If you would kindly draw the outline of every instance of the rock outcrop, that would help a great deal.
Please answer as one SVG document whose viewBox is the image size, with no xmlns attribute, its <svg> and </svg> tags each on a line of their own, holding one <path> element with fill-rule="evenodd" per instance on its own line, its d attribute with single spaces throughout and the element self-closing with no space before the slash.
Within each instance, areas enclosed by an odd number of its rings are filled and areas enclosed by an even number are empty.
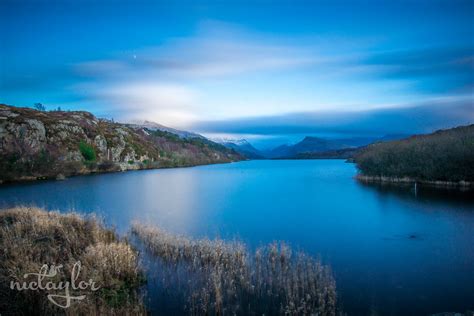
<svg viewBox="0 0 474 316">
<path fill-rule="evenodd" d="M 0 104 L 0 181 L 30 180 L 41 178 L 53 178 L 95 172 L 101 172 L 184 166 L 228 162 L 241 160 L 242 156 L 234 151 L 202 138 L 184 139 L 167 131 L 151 130 L 140 126 L 123 124 L 97 118 L 90 113 L 81 111 L 54 111 L 46 112 Z"/>
</svg>

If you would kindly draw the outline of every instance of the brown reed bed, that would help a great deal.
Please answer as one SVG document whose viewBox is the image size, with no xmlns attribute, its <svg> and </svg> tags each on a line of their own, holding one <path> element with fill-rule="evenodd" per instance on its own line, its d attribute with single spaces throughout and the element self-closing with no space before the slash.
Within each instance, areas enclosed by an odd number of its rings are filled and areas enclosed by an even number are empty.
<svg viewBox="0 0 474 316">
<path fill-rule="evenodd" d="M 193 315 L 321 315 L 337 315 L 335 282 L 329 267 L 322 265 L 320 261 L 300 252 L 295 252 L 286 244 L 276 242 L 260 248 L 252 254 L 243 243 L 235 241 L 229 242 L 218 239 L 194 239 L 171 234 L 159 228 L 135 223 L 132 227 L 132 233 L 153 257 L 160 262 L 155 271 L 162 286 L 162 293 L 168 292 L 181 293 L 174 296 L 175 300 L 184 307 L 185 311 Z"/>
<path fill-rule="evenodd" d="M 86 217 L 75 213 L 61 214 L 36 208 L 19 207 L 0 211 L 0 311 L 2 315 L 141 315 L 146 314 L 142 296 L 138 290 L 143 281 L 139 266 L 137 252 L 124 240 L 120 240 L 113 231 L 106 229 L 97 218 L 90 216 Z M 151 256 L 162 292 L 148 298 L 151 302 L 172 300 L 181 308 L 178 313 L 184 312 L 193 315 L 274 315 L 336 315 L 336 287 L 330 269 L 319 261 L 301 252 L 295 252 L 285 243 L 273 243 L 251 252 L 242 242 L 204 239 L 193 239 L 168 233 L 158 228 L 135 224 L 132 228 L 133 237 L 138 239 Z M 64 294 L 64 291 L 44 290 L 32 290 L 18 291 L 10 289 L 10 281 L 22 281 L 25 273 L 38 272 L 43 264 L 60 264 L 64 266 L 54 278 L 55 282 L 70 280 L 72 267 L 77 260 L 82 262 L 82 270 L 77 281 L 93 279 L 100 287 L 98 291 L 84 290 L 71 290 L 71 296 L 85 295 L 84 299 L 78 302 L 73 301 L 69 308 L 63 309 L 46 300 L 46 294 Z"/>
<path fill-rule="evenodd" d="M 138 289 L 143 279 L 139 269 L 137 253 L 126 241 L 118 239 L 114 232 L 105 228 L 96 217 L 85 217 L 75 213 L 61 214 L 57 212 L 49 212 L 39 208 L 17 207 L 0 211 L 0 315 L 142 315 L 146 313 Z M 62 264 L 63 268 L 51 280 L 57 283 L 61 281 L 71 281 L 71 271 L 77 261 L 81 262 L 82 268 L 76 283 L 92 279 L 101 288 L 94 292 L 89 288 L 69 291 L 71 296 L 85 295 L 85 299 L 72 301 L 70 307 L 64 309 L 53 304 L 47 298 L 47 294 L 64 294 L 64 290 L 29 290 L 17 291 L 10 288 L 10 281 L 32 281 L 36 278 L 24 278 L 24 273 L 38 273 L 43 264 Z M 65 300 L 58 299 L 62 304 Z"/>
</svg>

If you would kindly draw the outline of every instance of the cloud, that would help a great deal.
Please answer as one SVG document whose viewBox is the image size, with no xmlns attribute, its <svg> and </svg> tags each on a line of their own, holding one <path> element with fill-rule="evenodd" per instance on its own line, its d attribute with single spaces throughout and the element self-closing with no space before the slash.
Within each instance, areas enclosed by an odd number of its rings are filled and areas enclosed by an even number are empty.
<svg viewBox="0 0 474 316">
<path fill-rule="evenodd" d="M 146 119 L 159 122 L 169 122 L 177 125 L 184 124 L 197 118 L 192 114 L 195 101 L 197 98 L 197 92 L 184 86 L 156 81 L 135 81 L 137 82 L 117 83 L 106 85 L 97 86 L 91 85 L 78 85 L 74 88 L 78 91 L 86 91 L 86 98 L 94 100 L 98 105 L 95 109 L 100 112 L 108 112 L 112 106 L 118 120 Z"/>
<path fill-rule="evenodd" d="M 361 60 L 361 63 L 366 66 L 380 79 L 405 80 L 416 81 L 416 89 L 430 92 L 444 92 L 442 93 L 464 90 L 474 84 L 474 47 L 464 47 L 460 48 L 444 47 L 436 47 L 438 48 L 411 50 L 391 51 L 372 54 Z"/>
<path fill-rule="evenodd" d="M 354 41 L 317 37 L 309 39 L 296 39 L 274 38 L 270 36 L 244 30 L 235 25 L 213 21 L 206 21 L 193 36 L 173 38 L 157 46 L 123 52 L 108 59 L 88 61 L 76 64 L 73 69 L 77 75 L 86 79 L 124 81 L 128 82 L 139 81 L 178 81 L 184 84 L 193 84 L 202 80 L 218 80 L 243 76 L 251 77 L 255 74 L 294 71 L 305 72 L 318 80 L 340 80 L 343 85 L 351 78 L 367 85 L 367 91 L 385 81 L 387 86 L 398 81 L 400 87 L 405 87 L 399 93 L 437 94 L 470 93 L 474 84 L 474 47 L 437 47 L 422 49 L 410 49 L 394 51 L 374 51 L 366 47 L 374 44 L 366 44 L 362 38 L 357 46 Z M 347 46 L 351 47 L 348 53 Z"/>
<path fill-rule="evenodd" d="M 141 58 L 141 55 L 137 55 L 138 62 L 142 67 L 159 71 L 166 75 L 176 77 L 187 78 L 218 77 L 235 75 L 265 70 L 274 70 L 299 67 L 315 63 L 317 61 L 304 53 L 288 47 L 256 43 L 243 40 L 234 40 L 219 38 L 205 38 L 197 40 L 179 41 L 172 44 L 172 53 L 167 53 L 155 54 L 160 56 L 155 57 L 151 56 Z"/>
<path fill-rule="evenodd" d="M 258 71 L 264 71 L 303 67 L 319 63 L 326 63 L 333 58 L 317 56 L 310 49 L 296 45 L 291 45 L 264 37 L 242 31 L 225 23 L 209 22 L 198 33 L 191 37 L 173 38 L 161 45 L 127 52 L 113 59 L 90 61 L 77 64 L 74 68 L 79 75 L 95 77 L 118 77 L 143 75 L 152 76 L 163 76 L 186 79 L 229 76 Z"/>
<path fill-rule="evenodd" d="M 448 100 L 434 100 L 430 102 L 421 104 L 411 104 L 399 107 L 360 111 L 325 111 L 288 113 L 283 115 L 265 116 L 215 121 L 200 121 L 192 125 L 193 130 L 204 133 L 253 134 L 264 136 L 269 135 L 334 133 L 345 134 L 370 134 L 374 135 L 397 134 L 427 133 L 438 129 L 474 123 L 474 104 L 471 99 L 460 99 Z"/>
</svg>

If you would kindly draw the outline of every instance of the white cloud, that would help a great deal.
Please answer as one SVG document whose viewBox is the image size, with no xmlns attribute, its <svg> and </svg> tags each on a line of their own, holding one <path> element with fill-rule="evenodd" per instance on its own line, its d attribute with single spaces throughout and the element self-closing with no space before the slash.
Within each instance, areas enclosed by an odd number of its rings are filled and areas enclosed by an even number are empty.
<svg viewBox="0 0 474 316">
<path fill-rule="evenodd" d="M 227 76 L 263 70 L 276 70 L 303 67 L 314 64 L 334 61 L 335 57 L 323 57 L 315 55 L 313 51 L 305 47 L 273 41 L 263 37 L 256 37 L 248 33 L 239 32 L 234 29 L 215 31 L 208 28 L 191 37 L 174 38 L 159 46 L 125 52 L 109 60 L 99 60 L 86 62 L 76 65 L 75 70 L 80 75 L 102 77 L 134 78 L 145 75 L 149 77 L 172 77 L 184 79 L 194 79 L 202 77 L 216 77 Z M 226 27 L 219 24 L 221 28 Z"/>
<path fill-rule="evenodd" d="M 106 112 L 112 110 L 117 113 L 116 117 L 120 120 L 141 119 L 145 119 L 160 122 L 164 122 L 173 126 L 179 126 L 188 123 L 197 118 L 193 114 L 195 111 L 195 104 L 198 97 L 198 93 L 182 85 L 166 83 L 155 81 L 137 81 L 120 83 L 116 82 L 110 84 L 98 86 L 94 85 L 86 85 L 76 86 L 76 91 L 82 91 L 84 97 L 93 100 L 98 104 L 97 109 L 99 111 Z"/>
</svg>

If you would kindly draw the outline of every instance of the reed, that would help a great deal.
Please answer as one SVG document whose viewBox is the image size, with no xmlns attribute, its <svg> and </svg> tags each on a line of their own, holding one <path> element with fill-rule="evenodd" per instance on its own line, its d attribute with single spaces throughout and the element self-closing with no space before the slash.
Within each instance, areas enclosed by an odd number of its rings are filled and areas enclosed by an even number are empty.
<svg viewBox="0 0 474 316">
<path fill-rule="evenodd" d="M 50 212 L 37 208 L 18 207 L 0 211 L 0 310 L 2 315 L 136 315 L 145 314 L 145 309 L 138 291 L 142 278 L 138 265 L 137 252 L 126 242 L 117 238 L 113 231 L 104 228 L 100 220 L 93 216 L 85 217 L 75 213 L 61 214 L 57 212 Z M 17 291 L 10 288 L 10 281 L 26 281 L 23 277 L 25 273 L 38 273 L 43 264 L 54 265 L 62 264 L 63 268 L 54 278 L 54 283 L 70 281 L 72 268 L 77 261 L 81 261 L 82 268 L 76 283 L 93 279 L 100 288 L 96 291 L 86 290 L 70 290 L 73 296 L 86 295 L 85 299 L 78 301 L 72 301 L 72 305 L 65 310 L 47 300 L 47 294 L 64 294 L 64 290 L 29 290 Z"/>
<path fill-rule="evenodd" d="M 19 207 L 0 211 L 0 310 L 3 315 L 55 314 L 76 315 L 142 315 L 146 313 L 142 297 L 138 291 L 143 279 L 139 266 L 138 253 L 124 240 L 120 240 L 113 231 L 104 228 L 100 220 L 92 216 L 83 216 L 75 213 L 61 214 L 36 208 Z M 135 223 L 132 227 L 132 236 L 140 242 L 139 246 L 144 246 L 155 268 L 153 272 L 160 284 L 161 291 L 146 299 L 153 301 L 174 302 L 182 311 L 192 315 L 266 315 L 270 314 L 291 315 L 333 315 L 337 314 L 335 281 L 329 268 L 316 259 L 301 252 L 295 252 L 285 243 L 273 243 L 259 248 L 252 253 L 243 242 L 217 239 L 194 239 L 169 233 L 157 227 L 152 227 Z M 67 281 L 71 274 L 72 267 L 77 260 L 82 262 L 82 270 L 77 281 L 93 279 L 101 287 L 99 291 L 77 290 L 70 292 L 73 296 L 86 295 L 85 299 L 63 310 L 48 301 L 45 295 L 57 292 L 33 291 L 13 291 L 9 286 L 11 280 L 21 281 L 25 273 L 38 272 L 43 264 L 63 264 L 64 268 L 56 277 L 54 281 Z"/>
<path fill-rule="evenodd" d="M 132 233 L 153 257 L 160 262 L 155 272 L 162 283 L 163 292 L 181 293 L 174 296 L 177 305 L 181 304 L 191 315 L 258 315 L 267 314 L 294 315 L 336 315 L 336 291 L 335 282 L 329 267 L 322 265 L 320 261 L 301 252 L 294 252 L 287 244 L 275 242 L 260 248 L 252 254 L 243 243 L 236 241 L 227 242 L 219 239 L 193 239 L 169 233 L 159 228 L 136 223 L 132 224 Z"/>
</svg>

